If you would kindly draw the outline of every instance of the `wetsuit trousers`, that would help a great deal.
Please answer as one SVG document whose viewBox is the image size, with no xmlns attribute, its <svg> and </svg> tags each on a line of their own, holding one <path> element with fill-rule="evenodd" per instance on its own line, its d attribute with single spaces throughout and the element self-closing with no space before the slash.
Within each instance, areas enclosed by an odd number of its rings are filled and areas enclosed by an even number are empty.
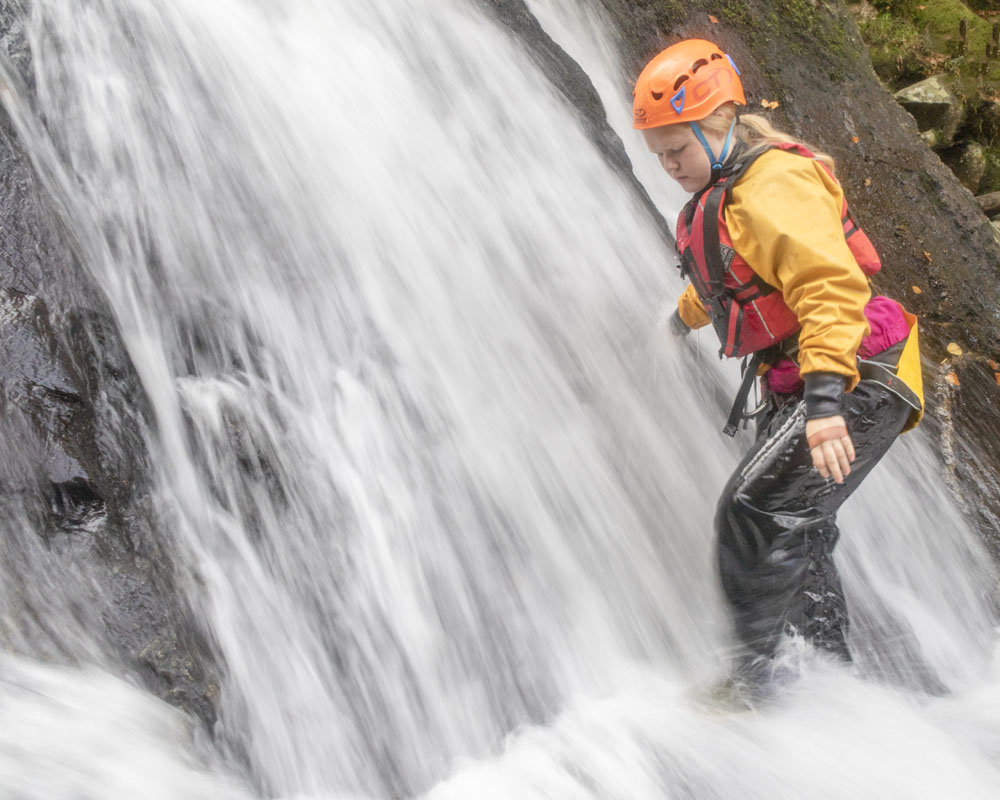
<svg viewBox="0 0 1000 800">
<path fill-rule="evenodd" d="M 821 477 L 813 466 L 805 438 L 805 411 L 803 401 L 788 403 L 758 426 L 757 441 L 739 464 L 720 497 L 715 520 L 721 585 L 733 611 L 736 630 L 749 655 L 772 656 L 784 633 L 800 634 L 817 646 L 849 660 L 847 645 L 848 617 L 841 584 L 832 556 L 839 534 L 835 519 L 836 512 L 886 452 L 906 422 L 911 410 L 902 400 L 875 382 L 864 381 L 843 397 L 841 406 L 857 455 L 842 485 Z"/>
</svg>

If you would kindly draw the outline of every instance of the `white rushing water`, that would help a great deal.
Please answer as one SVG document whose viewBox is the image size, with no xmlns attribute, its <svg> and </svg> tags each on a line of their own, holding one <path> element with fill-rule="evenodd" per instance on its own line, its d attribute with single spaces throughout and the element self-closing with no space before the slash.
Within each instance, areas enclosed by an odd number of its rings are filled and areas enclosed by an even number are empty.
<svg viewBox="0 0 1000 800">
<path fill-rule="evenodd" d="M 147 444 L 158 467 L 156 503 L 190 603 L 219 650 L 225 676 L 214 743 L 193 739 L 167 707 L 97 668 L 64 669 L 22 659 L 3 664 L 0 772 L 12 797 L 237 796 L 297 798 L 992 797 L 1000 786 L 1000 677 L 992 673 L 991 575 L 984 553 L 940 486 L 937 462 L 919 433 L 902 442 L 843 513 L 841 560 L 855 618 L 852 671 L 804 656 L 802 677 L 771 707 L 743 717 L 712 713 L 693 698 L 721 670 L 731 641 L 711 562 L 714 500 L 739 452 L 717 432 L 734 376 L 717 365 L 706 340 L 670 341 L 656 328 L 661 309 L 679 289 L 671 253 L 628 186 L 604 163 L 571 112 L 515 42 L 468 1 L 35 0 L 27 29 L 37 80 L 37 108 L 8 92 L 6 106 L 76 241 L 82 262 L 107 296 L 156 416 Z M 613 52 L 588 7 L 532 0 L 540 17 L 607 95 L 623 84 Z M 23 760 L 18 742 L 41 737 L 60 757 Z M 51 724 L 59 705 L 72 705 L 78 725 Z M 167 772 L 172 782 L 159 795 L 137 788 Z M 931 681 L 951 691 L 935 698 L 913 688 Z M 624 99 L 605 96 L 614 122 Z M 650 185 L 661 206 L 677 200 Z M 100 661 L 81 644 L 77 661 Z"/>
</svg>

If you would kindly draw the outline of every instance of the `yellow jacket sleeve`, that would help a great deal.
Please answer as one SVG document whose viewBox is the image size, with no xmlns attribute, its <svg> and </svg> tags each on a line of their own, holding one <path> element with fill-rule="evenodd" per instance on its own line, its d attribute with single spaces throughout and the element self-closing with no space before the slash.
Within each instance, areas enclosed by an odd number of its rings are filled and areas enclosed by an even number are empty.
<svg viewBox="0 0 1000 800">
<path fill-rule="evenodd" d="M 689 284 L 678 300 L 678 311 L 681 318 L 688 327 L 695 329 L 703 327 L 709 323 L 710 319 L 693 286 Z"/>
<path fill-rule="evenodd" d="M 732 188 L 725 219 L 734 248 L 763 280 L 778 289 L 801 325 L 798 359 L 802 373 L 828 372 L 846 376 L 848 392 L 857 384 L 856 352 L 862 338 L 869 332 L 863 310 L 871 296 L 868 282 L 846 244 L 841 221 L 843 194 L 838 183 L 820 164 L 809 158 L 773 149 L 758 158 Z"/>
</svg>

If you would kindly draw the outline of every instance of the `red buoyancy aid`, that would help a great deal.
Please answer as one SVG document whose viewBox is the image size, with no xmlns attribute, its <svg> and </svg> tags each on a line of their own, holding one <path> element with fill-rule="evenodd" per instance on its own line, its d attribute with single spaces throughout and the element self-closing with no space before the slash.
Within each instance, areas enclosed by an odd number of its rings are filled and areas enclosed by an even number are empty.
<svg viewBox="0 0 1000 800">
<path fill-rule="evenodd" d="M 681 212 L 677 225 L 676 240 L 681 259 L 682 277 L 689 275 L 699 297 L 710 317 L 722 344 L 719 356 L 740 357 L 763 350 L 788 338 L 801 328 L 793 311 L 786 305 L 780 291 L 764 281 L 734 249 L 724 217 L 730 187 L 741 177 L 756 158 L 771 149 L 778 149 L 815 159 L 814 154 L 800 144 L 784 143 L 759 151 L 747 160 L 739 158 L 716 182 L 691 199 Z M 870 278 L 880 269 L 881 263 L 872 243 L 853 219 L 845 198 L 841 213 L 844 236 L 851 252 L 863 273 Z"/>
</svg>

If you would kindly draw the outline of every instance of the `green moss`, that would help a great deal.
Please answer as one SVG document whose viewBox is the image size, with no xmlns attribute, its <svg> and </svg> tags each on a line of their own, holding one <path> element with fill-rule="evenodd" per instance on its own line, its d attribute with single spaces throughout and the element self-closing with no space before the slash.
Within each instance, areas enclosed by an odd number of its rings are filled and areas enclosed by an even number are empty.
<svg viewBox="0 0 1000 800">
<path fill-rule="evenodd" d="M 757 18 L 751 13 L 744 0 L 721 0 L 717 7 L 717 12 L 716 16 L 721 20 L 736 27 L 752 30 L 756 29 L 757 25 Z"/>
<path fill-rule="evenodd" d="M 992 25 L 972 12 L 961 0 L 938 0 L 923 2 L 916 0 L 905 0 L 899 10 L 899 14 L 912 21 L 926 35 L 930 49 L 944 57 L 955 59 L 954 63 L 944 66 L 963 75 L 979 77 L 986 81 L 1000 81 L 1000 61 L 986 58 L 987 45 L 992 42 Z M 960 45 L 959 29 L 962 21 L 967 25 L 966 43 L 963 50 Z"/>
<path fill-rule="evenodd" d="M 816 3 L 812 0 L 770 0 L 766 14 L 766 29 L 776 31 L 795 31 L 800 35 L 781 37 L 790 54 L 797 56 L 824 56 L 827 60 L 840 58 L 849 50 L 846 30 L 843 24 L 825 5 Z M 839 69 L 832 72 L 843 74 Z"/>
<path fill-rule="evenodd" d="M 864 39 L 869 47 L 873 65 L 880 77 L 894 90 L 934 74 L 948 74 L 955 91 L 966 100 L 1000 95 L 1000 58 L 987 56 L 988 47 L 992 44 L 992 24 L 971 11 L 963 0 L 872 0 L 871 6 L 863 2 L 853 7 Z M 964 45 L 960 35 L 960 25 L 964 21 L 966 32 Z M 881 12 L 873 17 L 870 10 L 874 7 Z"/>
<path fill-rule="evenodd" d="M 816 7 L 807 0 L 775 0 L 774 4 L 778 14 L 785 23 L 789 23 L 803 30 L 814 30 L 817 25 L 817 14 Z"/>
<path fill-rule="evenodd" d="M 931 72 L 925 59 L 929 52 L 925 38 L 912 21 L 895 17 L 884 11 L 873 18 L 860 20 L 859 28 L 868 47 L 873 67 L 881 79 L 893 88 L 897 89 L 928 76 Z"/>
<path fill-rule="evenodd" d="M 680 0 L 663 0 L 657 4 L 657 12 L 656 16 L 658 24 L 668 29 L 675 25 L 679 19 L 683 19 L 686 13 L 685 5 Z"/>
</svg>

